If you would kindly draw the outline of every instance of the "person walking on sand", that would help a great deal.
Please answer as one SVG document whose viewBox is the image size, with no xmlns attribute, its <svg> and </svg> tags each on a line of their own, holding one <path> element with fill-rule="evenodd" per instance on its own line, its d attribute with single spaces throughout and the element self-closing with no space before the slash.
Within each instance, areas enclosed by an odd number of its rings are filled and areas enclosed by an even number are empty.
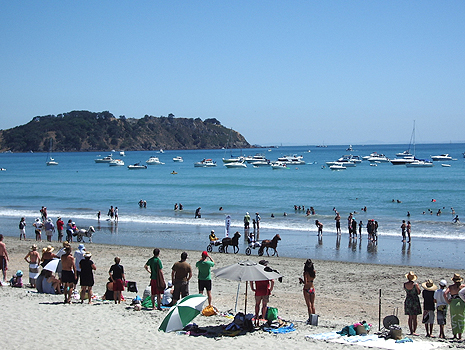
<svg viewBox="0 0 465 350">
<path fill-rule="evenodd" d="M 97 270 L 94 263 L 91 259 L 92 256 L 90 252 L 86 252 L 84 255 L 84 259 L 80 261 L 79 266 L 80 264 L 80 272 L 81 270 L 80 279 L 81 290 L 80 295 L 81 303 L 83 303 L 85 296 L 86 290 L 88 294 L 88 303 L 92 305 L 92 288 L 94 284 L 94 278 L 93 271 Z"/>
<path fill-rule="evenodd" d="M 465 326 L 465 302 L 460 298 L 459 293 L 460 290 L 465 287 L 462 283 L 463 279 L 459 274 L 455 273 L 452 279 L 453 283 L 445 290 L 444 295 L 446 299 L 450 306 L 450 314 L 452 331 L 453 335 L 453 339 L 457 340 L 461 340 L 462 336 Z"/>
<path fill-rule="evenodd" d="M 39 275 L 39 269 L 40 257 L 38 252 L 37 251 L 37 245 L 33 244 L 30 250 L 26 256 L 25 255 L 24 259 L 29 265 L 29 281 L 31 288 L 35 288 L 36 286 L 36 280 Z"/>
<path fill-rule="evenodd" d="M 439 289 L 436 290 L 434 294 L 434 301 L 436 304 L 437 318 L 437 322 L 439 326 L 440 330 L 439 337 L 441 339 L 445 339 L 444 326 L 446 324 L 447 306 L 448 304 L 445 298 L 444 293 L 447 284 L 446 280 L 441 280 L 439 283 Z"/>
<path fill-rule="evenodd" d="M 262 281 L 249 281 L 251 290 L 255 292 L 255 326 L 258 327 L 259 325 L 259 319 L 260 304 L 262 304 L 261 315 L 262 319 L 266 318 L 267 309 L 267 305 L 269 301 L 269 296 L 270 296 L 274 286 L 274 280 L 266 280 Z M 258 263 L 267 267 L 268 261 L 264 260 L 262 260 Z"/>
<path fill-rule="evenodd" d="M 158 281 L 158 275 L 163 273 L 162 270 L 163 266 L 161 260 L 159 259 L 160 249 L 156 248 L 153 251 L 153 256 L 146 263 L 144 266 L 145 270 L 150 273 L 151 299 L 152 303 L 152 308 L 155 309 L 156 305 L 158 310 L 162 310 L 161 305 L 162 299 L 162 295 L 164 292 L 164 287 L 162 281 Z M 157 304 L 155 303 L 155 295 L 157 298 Z"/>
<path fill-rule="evenodd" d="M 212 296 L 211 291 L 212 287 L 211 274 L 211 268 L 215 265 L 213 260 L 206 251 L 203 251 L 201 257 L 200 261 L 197 261 L 196 266 L 198 270 L 198 282 L 199 294 L 203 294 L 203 290 L 206 289 L 207 297 L 208 301 L 208 305 L 212 305 Z M 211 261 L 207 261 L 208 258 Z"/>
<path fill-rule="evenodd" d="M 423 317 L 422 322 L 425 326 L 426 333 L 426 337 L 434 338 L 434 336 L 432 335 L 434 323 L 435 310 L 434 295 L 436 290 L 438 289 L 431 279 L 429 279 L 421 285 L 423 289 L 422 292 L 422 296 L 424 301 L 423 306 Z"/>
<path fill-rule="evenodd" d="M 5 282 L 6 278 L 6 272 L 8 269 L 8 263 L 9 259 L 5 243 L 3 242 L 3 238 L 4 238 L 3 234 L 0 234 L 0 269 L 2 270 L 3 276 L 3 282 Z M 1 281 L 0 283 L 0 287 L 2 285 Z"/>
<path fill-rule="evenodd" d="M 307 259 L 304 265 L 303 278 L 299 278 L 299 283 L 304 284 L 303 289 L 304 300 L 306 304 L 309 318 L 306 322 L 307 324 L 311 324 L 311 315 L 316 313 L 315 308 L 315 294 L 314 281 L 316 274 L 314 269 L 314 265 L 311 259 Z"/>
<path fill-rule="evenodd" d="M 119 214 L 118 207 L 115 207 L 114 211 L 114 215 L 115 221 L 118 221 L 119 219 Z"/>
<path fill-rule="evenodd" d="M 23 237 L 25 241 L 26 239 L 26 233 L 25 229 L 26 225 L 26 222 L 24 217 L 23 216 L 20 220 L 19 226 L 20 234 L 20 241 Z"/>
<path fill-rule="evenodd" d="M 124 268 L 120 263 L 120 258 L 115 256 L 114 260 L 115 264 L 111 266 L 109 271 L 110 279 L 111 279 L 113 283 L 114 299 L 116 305 L 116 303 L 120 304 L 121 300 L 121 293 L 124 289 L 124 283 L 125 279 Z"/>
<path fill-rule="evenodd" d="M 62 242 L 63 238 L 63 233 L 64 223 L 61 218 L 62 217 L 58 217 L 56 222 L 56 226 L 58 234 L 58 242 Z"/>
<path fill-rule="evenodd" d="M 404 283 L 404 289 L 406 293 L 406 298 L 404 303 L 404 307 L 405 315 L 408 315 L 408 321 L 409 331 L 410 331 L 409 335 L 417 336 L 418 334 L 415 333 L 417 328 L 417 316 L 422 314 L 421 306 L 419 296 L 421 292 L 418 283 L 416 283 L 417 277 L 411 270 L 409 273 L 404 276 L 409 280 Z"/>
<path fill-rule="evenodd" d="M 71 254 L 71 247 L 67 246 L 65 249 L 65 254 L 61 256 L 62 270 L 62 277 L 61 277 L 64 289 L 64 297 L 65 295 L 64 303 L 71 304 L 71 300 L 73 292 L 73 289 L 77 276 L 76 268 L 74 258 Z"/>
<path fill-rule="evenodd" d="M 192 277 L 192 270 L 190 264 L 186 262 L 188 255 L 185 251 L 181 255 L 181 260 L 175 263 L 172 267 L 171 279 L 173 284 L 174 288 L 172 299 L 172 305 L 175 305 L 180 298 L 189 295 L 189 282 Z"/>
<path fill-rule="evenodd" d="M 407 226 L 405 222 L 405 220 L 402 220 L 401 230 L 402 234 L 402 242 L 405 242 L 406 240 L 406 230 Z"/>
</svg>

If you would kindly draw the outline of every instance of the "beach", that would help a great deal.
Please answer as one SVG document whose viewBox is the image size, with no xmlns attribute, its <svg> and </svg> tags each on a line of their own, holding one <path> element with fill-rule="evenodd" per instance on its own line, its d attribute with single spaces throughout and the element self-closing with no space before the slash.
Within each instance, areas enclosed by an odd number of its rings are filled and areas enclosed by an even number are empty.
<svg viewBox="0 0 465 350">
<path fill-rule="evenodd" d="M 216 347 L 243 349 L 253 347 L 285 346 L 289 348 L 312 346 L 323 349 L 345 348 L 350 345 L 314 340 L 306 340 L 305 335 L 342 330 L 344 326 L 365 320 L 373 325 L 372 331 L 378 331 L 379 290 L 382 294 L 382 304 L 381 319 L 394 313 L 397 307 L 404 335 L 408 333 L 407 318 L 403 311 L 405 274 L 412 270 L 417 274 L 419 283 L 431 278 L 437 284 L 442 279 L 449 281 L 455 272 L 463 275 L 465 271 L 439 268 L 385 265 L 315 260 L 316 311 L 319 316 L 319 326 L 305 325 L 308 315 L 298 279 L 302 274 L 304 259 L 277 257 L 265 257 L 271 267 L 279 271 L 284 276 L 282 284 L 276 281 L 268 306 L 278 307 L 280 318 L 295 325 L 296 331 L 284 334 L 273 335 L 260 330 L 234 337 L 224 336 L 213 338 L 202 336 L 198 337 L 160 332 L 158 328 L 168 311 L 134 310 L 130 302 L 137 294 L 141 296 L 150 278 L 143 266 L 152 255 L 152 248 L 86 243 L 86 249 L 92 253 L 92 259 L 96 265 L 94 293 L 101 297 L 104 293 L 109 270 L 115 256 L 119 256 L 124 267 L 127 280 L 137 282 L 139 293 L 123 292 L 126 301 L 119 305 L 98 299 L 91 305 L 76 300 L 70 305 L 63 304 L 63 295 L 38 294 L 36 290 L 27 287 L 15 288 L 4 286 L 0 288 L 0 308 L 3 320 L 3 331 L 2 348 L 23 348 L 48 349 L 52 346 L 83 346 L 94 349 L 121 348 L 144 349 L 162 344 L 172 347 L 186 349 Z M 213 305 L 223 314 L 234 311 L 238 282 L 217 278 L 213 273 Z M 24 273 L 23 282 L 28 282 L 28 267 L 24 257 L 35 240 L 22 241 L 12 237 L 5 237 L 4 241 L 10 258 L 8 274 L 8 279 L 20 268 Z M 215 262 L 215 269 L 248 259 L 258 262 L 260 257 L 212 252 L 211 255 Z M 181 250 L 161 248 L 160 256 L 166 281 L 170 280 L 172 264 L 180 259 Z M 193 322 L 207 329 L 232 322 L 231 318 L 220 315 L 208 317 L 199 315 Z M 195 264 L 201 256 L 201 251 L 188 251 L 188 261 L 193 267 L 193 277 L 190 283 L 190 294 L 197 294 L 197 272 Z M 241 283 L 237 311 L 244 312 L 245 283 Z M 424 327 L 419 316 L 418 337 L 414 337 L 414 341 L 426 341 Z M 250 289 L 246 312 L 253 312 L 254 302 Z M 452 337 L 449 319 L 445 328 L 447 338 Z M 56 252 L 60 247 L 60 243 L 52 242 Z M 39 252 L 48 242 L 39 242 Z M 439 334 L 439 328 L 436 324 L 432 334 Z M 447 346 L 456 347 L 462 343 L 451 343 Z M 73 252 L 79 244 L 72 243 Z"/>
</svg>

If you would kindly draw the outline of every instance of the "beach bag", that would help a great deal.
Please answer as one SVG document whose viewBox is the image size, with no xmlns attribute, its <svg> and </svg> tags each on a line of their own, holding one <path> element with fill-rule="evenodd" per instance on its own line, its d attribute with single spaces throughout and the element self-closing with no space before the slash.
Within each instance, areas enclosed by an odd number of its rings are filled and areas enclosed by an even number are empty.
<svg viewBox="0 0 465 350">
<path fill-rule="evenodd" d="M 157 274 L 157 284 L 158 290 L 164 292 L 166 285 L 163 273 L 161 269 L 158 269 Z"/>
<path fill-rule="evenodd" d="M 205 316 L 212 316 L 218 314 L 218 309 L 212 305 L 207 305 L 202 311 L 202 315 Z"/>
<path fill-rule="evenodd" d="M 131 281 L 127 281 L 127 289 L 129 292 L 133 292 L 137 293 L 138 292 L 136 284 L 136 282 Z"/>
<path fill-rule="evenodd" d="M 254 316 L 255 315 L 249 314 L 245 315 L 244 313 L 240 312 L 235 315 L 233 323 L 240 327 L 242 330 L 250 331 L 254 329 L 252 320 Z"/>
<path fill-rule="evenodd" d="M 396 340 L 398 340 L 402 339 L 402 328 L 398 325 L 391 325 L 389 328 L 389 338 Z"/>
<path fill-rule="evenodd" d="M 278 309 L 274 307 L 269 307 L 267 308 L 266 319 L 267 321 L 271 322 L 277 319 L 278 317 Z"/>
</svg>

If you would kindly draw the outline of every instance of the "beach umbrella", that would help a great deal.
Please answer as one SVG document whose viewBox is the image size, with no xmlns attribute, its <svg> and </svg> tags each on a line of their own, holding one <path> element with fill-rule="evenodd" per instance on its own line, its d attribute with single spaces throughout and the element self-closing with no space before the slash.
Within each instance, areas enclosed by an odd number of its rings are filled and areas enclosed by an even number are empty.
<svg viewBox="0 0 465 350">
<path fill-rule="evenodd" d="M 180 300 L 177 304 L 171 307 L 167 315 L 162 322 L 159 329 L 165 332 L 169 332 L 183 329 L 186 325 L 194 319 L 198 314 L 202 312 L 204 302 L 206 301 L 207 297 L 201 294 L 195 294 L 193 295 L 189 295 Z"/>
<path fill-rule="evenodd" d="M 56 272 L 57 270 L 58 265 L 61 260 L 57 258 L 54 258 L 45 265 L 43 269 L 46 270 L 48 270 L 52 272 Z"/>
<path fill-rule="evenodd" d="M 228 279 L 241 282 L 258 281 L 264 281 L 276 279 L 282 277 L 278 272 L 273 270 L 268 267 L 249 260 L 244 261 L 240 262 L 221 268 L 217 269 L 213 271 L 217 277 Z M 247 291 L 248 287 L 246 282 L 245 305 L 245 311 L 246 313 L 247 299 Z M 236 296 L 236 306 L 237 306 L 238 292 Z M 239 289 L 240 283 L 238 287 L 238 291 L 239 293 Z"/>
</svg>

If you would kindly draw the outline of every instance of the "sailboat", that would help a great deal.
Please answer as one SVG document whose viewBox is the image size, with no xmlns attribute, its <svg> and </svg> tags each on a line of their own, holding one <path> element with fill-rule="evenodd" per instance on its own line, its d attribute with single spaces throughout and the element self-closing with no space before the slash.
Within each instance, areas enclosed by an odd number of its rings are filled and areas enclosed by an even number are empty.
<svg viewBox="0 0 465 350">
<path fill-rule="evenodd" d="M 54 160 L 54 158 L 52 156 L 52 138 L 50 138 L 50 144 L 48 153 L 47 158 L 46 164 L 47 166 L 58 165 L 58 162 Z"/>
<path fill-rule="evenodd" d="M 416 150 L 415 149 L 415 122 L 414 120 L 413 135 L 413 157 L 412 157 L 408 159 L 413 159 L 413 160 L 407 163 L 405 163 L 406 167 L 413 168 L 413 167 L 417 168 L 432 167 L 434 164 L 430 161 L 422 159 L 419 159 L 415 157 Z"/>
</svg>

